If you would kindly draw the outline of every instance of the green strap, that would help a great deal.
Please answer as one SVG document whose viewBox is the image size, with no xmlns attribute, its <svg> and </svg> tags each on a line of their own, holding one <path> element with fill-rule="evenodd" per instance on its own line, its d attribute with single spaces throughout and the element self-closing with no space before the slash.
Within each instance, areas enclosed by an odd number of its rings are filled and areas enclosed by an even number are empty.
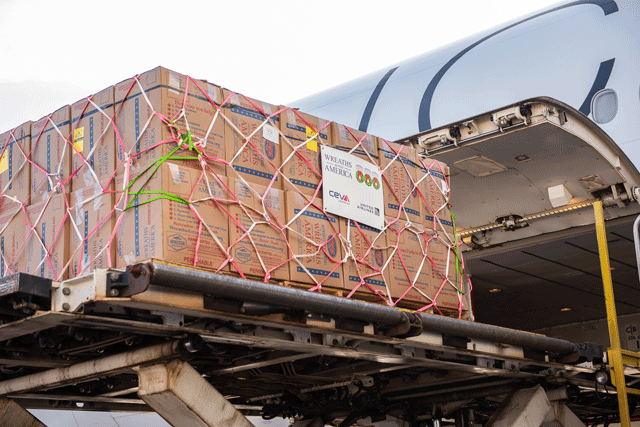
<svg viewBox="0 0 640 427">
<path fill-rule="evenodd" d="M 141 190 L 134 192 L 128 194 L 134 196 L 124 210 L 125 211 L 134 207 L 143 205 L 159 199 L 166 199 L 185 204 L 190 204 L 190 202 L 180 197 L 163 191 L 155 192 L 143 191 L 143 190 L 156 173 L 163 163 L 169 160 L 197 160 L 199 157 L 187 156 L 172 156 L 181 149 L 181 145 L 177 145 L 169 154 L 160 158 L 145 168 L 140 174 L 130 181 L 123 191 L 129 190 L 146 172 L 153 168 L 153 170 L 147 179 L 141 186 Z M 192 149 L 200 154 L 200 151 L 193 145 L 190 131 L 187 131 L 187 136 L 181 135 L 180 140 L 190 145 L 190 150 Z M 139 202 L 138 197 L 142 194 L 159 194 L 159 196 L 144 202 Z"/>
<path fill-rule="evenodd" d="M 153 198 L 147 201 L 142 202 L 138 202 L 135 206 L 129 206 L 134 207 L 141 206 L 148 203 L 158 200 L 162 199 L 174 201 L 180 203 L 186 204 L 190 204 L 190 202 L 180 197 L 170 193 L 162 191 L 155 192 L 145 191 L 140 191 L 136 193 L 136 197 L 134 200 L 140 195 L 145 194 L 158 194 L 159 196 Z"/>
<path fill-rule="evenodd" d="M 187 133 L 185 134 L 180 135 L 180 138 L 183 143 L 183 144 L 187 143 L 189 147 L 189 151 L 197 150 L 193 142 L 191 132 L 190 130 L 187 130 Z"/>
<path fill-rule="evenodd" d="M 203 155 L 198 149 L 193 141 L 192 135 L 189 129 L 186 130 L 186 133 L 182 133 L 174 121 L 172 120 L 168 122 L 168 128 L 173 128 L 176 132 L 181 143 L 178 145 L 181 147 L 187 145 L 189 151 L 196 151 L 199 155 Z"/>
<path fill-rule="evenodd" d="M 451 214 L 453 226 L 453 232 L 455 240 L 454 241 L 455 246 L 456 262 L 456 268 L 459 274 L 464 277 L 468 279 L 468 277 L 464 270 L 463 271 L 462 264 L 460 258 L 460 249 L 458 245 L 458 238 L 456 230 L 456 217 L 451 207 L 451 205 L 447 200 L 447 205 Z M 467 293 L 461 290 L 456 287 L 457 292 L 463 295 Z"/>
</svg>

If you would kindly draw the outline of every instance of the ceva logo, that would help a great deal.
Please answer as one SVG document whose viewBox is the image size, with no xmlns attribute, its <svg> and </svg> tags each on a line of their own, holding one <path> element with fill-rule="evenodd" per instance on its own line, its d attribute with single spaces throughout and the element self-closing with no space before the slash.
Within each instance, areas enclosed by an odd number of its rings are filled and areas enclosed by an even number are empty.
<svg viewBox="0 0 640 427">
<path fill-rule="evenodd" d="M 350 203 L 350 200 L 347 195 L 343 195 L 339 193 L 332 190 L 329 192 L 330 197 L 336 198 L 343 202 Z"/>
</svg>

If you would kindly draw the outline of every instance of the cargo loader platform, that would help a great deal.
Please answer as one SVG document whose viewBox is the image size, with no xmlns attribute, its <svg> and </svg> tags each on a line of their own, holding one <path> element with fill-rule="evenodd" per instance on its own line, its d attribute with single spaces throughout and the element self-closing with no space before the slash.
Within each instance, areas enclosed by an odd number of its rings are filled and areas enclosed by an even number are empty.
<svg viewBox="0 0 640 427">
<path fill-rule="evenodd" d="M 87 276 L 58 283 L 21 274 L 3 278 L 0 283 L 0 305 L 3 323 L 0 327 L 0 395 L 26 408 L 108 411 L 156 411 L 175 426 L 197 418 L 205 425 L 231 425 L 243 415 L 296 418 L 299 426 L 316 419 L 347 426 L 361 418 L 383 419 L 387 417 L 423 425 L 434 420 L 456 420 L 456 424 L 485 423 L 508 394 L 540 385 L 549 395 L 560 396 L 569 409 L 585 423 L 616 419 L 618 410 L 615 389 L 610 385 L 604 348 L 591 344 L 577 344 L 540 335 L 288 288 L 158 263 L 145 263 L 124 270 L 98 270 Z M 205 404 L 190 396 L 184 381 L 208 396 Z M 631 388 L 635 382 L 630 370 L 626 379 Z M 166 409 L 180 407 L 179 416 Z"/>
</svg>

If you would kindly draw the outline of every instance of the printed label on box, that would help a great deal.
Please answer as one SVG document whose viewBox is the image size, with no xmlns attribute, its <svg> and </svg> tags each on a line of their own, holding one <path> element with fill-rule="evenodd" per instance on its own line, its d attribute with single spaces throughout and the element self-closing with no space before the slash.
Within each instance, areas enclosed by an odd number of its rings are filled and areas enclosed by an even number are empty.
<svg viewBox="0 0 640 427">
<path fill-rule="evenodd" d="M 7 148 L 4 153 L 0 158 L 0 173 L 2 173 L 8 170 L 9 168 L 9 153 L 10 147 L 7 147 Z"/>
<path fill-rule="evenodd" d="M 276 144 L 279 144 L 279 136 L 278 129 L 273 126 L 267 124 L 263 126 L 263 137 L 267 140 L 272 142 Z"/>
<path fill-rule="evenodd" d="M 317 140 L 317 135 L 315 131 L 307 125 L 306 130 L 306 136 L 309 140 L 306 145 L 307 148 L 315 152 L 317 152 L 318 141 Z"/>
<path fill-rule="evenodd" d="M 73 137 L 74 142 L 73 142 L 76 149 L 79 153 L 83 153 L 84 132 L 84 127 L 78 127 L 74 132 L 74 139 Z"/>
<path fill-rule="evenodd" d="M 380 230 L 384 227 L 384 198 L 380 174 L 377 166 L 348 153 L 330 147 L 322 146 L 322 159 L 324 180 L 323 191 L 324 206 L 326 211 L 358 222 Z"/>
</svg>

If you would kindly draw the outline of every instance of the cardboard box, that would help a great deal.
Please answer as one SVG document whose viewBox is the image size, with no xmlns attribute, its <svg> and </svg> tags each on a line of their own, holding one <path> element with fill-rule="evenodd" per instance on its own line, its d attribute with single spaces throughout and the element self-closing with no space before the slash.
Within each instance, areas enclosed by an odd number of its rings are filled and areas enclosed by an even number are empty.
<svg viewBox="0 0 640 427">
<path fill-rule="evenodd" d="M 389 268 L 391 295 L 395 301 L 399 299 L 418 302 L 425 305 L 430 305 L 435 298 L 435 306 L 442 308 L 457 309 L 459 304 L 457 288 L 464 291 L 457 273 L 454 249 L 439 236 L 435 236 L 431 230 L 425 229 L 422 225 L 413 223 L 410 227 L 406 227 L 406 221 L 397 221 L 387 228 L 387 242 L 390 247 L 397 246 L 397 250 L 391 257 Z M 395 219 L 387 217 L 388 222 Z M 445 274 L 447 279 L 445 283 Z"/>
<path fill-rule="evenodd" d="M 103 181 L 72 192 L 70 196 L 71 230 L 71 245 L 70 249 L 71 263 L 70 277 L 74 277 L 90 273 L 97 268 L 107 268 L 115 266 L 115 250 L 117 243 L 113 232 L 116 217 L 119 212 L 114 209 L 114 182 Z"/>
<path fill-rule="evenodd" d="M 72 126 L 72 170 L 71 190 L 75 191 L 101 182 L 112 177 L 115 171 L 115 162 L 116 156 L 115 133 L 111 120 L 114 115 L 114 88 L 111 86 L 89 97 L 78 101 L 71 106 Z"/>
<path fill-rule="evenodd" d="M 456 265 L 456 256 L 455 249 L 440 238 L 435 238 L 429 241 L 427 253 L 428 257 L 436 264 L 436 268 L 432 268 L 428 280 L 430 282 L 433 296 L 437 295 L 436 301 L 438 307 L 457 309 L 460 303 L 458 290 L 465 292 L 464 286 L 461 282 Z M 464 306 L 466 300 L 463 295 L 461 300 Z"/>
<path fill-rule="evenodd" d="M 331 131 L 333 139 L 333 147 L 350 153 L 370 162 L 378 164 L 378 151 L 379 145 L 377 137 L 343 125 L 333 122 L 331 125 Z"/>
<path fill-rule="evenodd" d="M 438 161 L 430 159 L 419 159 L 419 181 L 418 188 L 421 194 L 421 198 L 423 222 L 426 227 L 445 233 L 448 237 L 451 243 L 455 240 L 452 215 L 447 200 L 450 186 L 448 182 L 449 172 L 449 167 Z M 437 220 L 434 223 L 434 213 Z"/>
<path fill-rule="evenodd" d="M 227 169 L 227 176 L 234 178 L 243 177 L 246 181 L 268 186 L 274 179 L 273 188 L 282 189 L 282 179 L 278 170 L 282 164 L 279 129 L 279 120 L 277 116 L 267 119 L 270 115 L 275 113 L 279 110 L 273 105 L 252 99 L 225 89 L 222 94 L 226 102 L 222 111 L 229 121 L 225 121 L 225 139 L 227 147 L 226 158 L 231 164 Z M 247 144 L 247 138 L 252 135 L 249 141 Z"/>
<path fill-rule="evenodd" d="M 0 278 L 22 270 L 23 265 L 24 251 L 21 254 L 25 241 L 25 227 L 24 212 L 20 203 L 5 200 L 0 209 Z"/>
<path fill-rule="evenodd" d="M 193 81 L 185 76 L 162 67 L 157 67 L 138 76 L 138 82 L 134 79 L 125 80 L 115 86 L 116 117 L 115 121 L 121 140 L 116 140 L 116 162 L 118 166 L 118 175 L 123 175 L 126 165 L 122 163 L 125 150 L 132 156 L 132 173 L 138 173 L 169 154 L 190 158 L 185 160 L 172 160 L 173 163 L 200 168 L 197 151 L 188 149 L 189 145 L 188 136 L 190 131 L 192 143 L 198 145 L 206 139 L 206 147 L 199 146 L 199 150 L 207 156 L 210 167 L 219 175 L 224 175 L 225 165 L 213 159 L 225 159 L 224 126 L 222 117 L 216 117 L 217 106 L 222 100 L 221 88 L 200 80 Z M 164 121 L 153 112 L 165 117 Z M 181 117 L 183 106 L 185 116 Z M 187 93 L 185 104 L 185 89 Z"/>
<path fill-rule="evenodd" d="M 24 273 L 52 279 L 57 281 L 66 280 L 69 276 L 69 270 L 68 265 L 70 241 L 69 218 L 67 214 L 66 195 L 53 193 L 48 199 L 33 204 L 26 208 L 27 221 L 34 232 L 29 234 L 30 230 L 26 230 L 26 256 Z"/>
<path fill-rule="evenodd" d="M 347 260 L 343 267 L 344 271 L 344 284 L 346 289 L 351 290 L 356 289 L 361 292 L 375 293 L 380 292 L 389 300 L 387 285 L 389 281 L 388 271 L 385 267 L 388 255 L 386 233 L 344 218 L 339 218 L 341 233 L 350 250 L 347 256 Z"/>
<path fill-rule="evenodd" d="M 320 283 L 327 286 L 343 288 L 342 246 L 338 236 L 339 230 L 339 225 L 337 217 L 324 213 L 321 209 L 321 199 L 316 198 L 316 207 L 309 205 L 301 194 L 288 190 L 285 195 L 287 210 L 287 222 L 290 226 L 287 230 L 288 241 L 295 259 L 289 262 L 291 281 L 314 284 Z"/>
<path fill-rule="evenodd" d="M 249 186 L 240 180 L 229 179 L 229 185 L 234 197 L 239 203 L 229 205 L 230 221 L 230 252 L 235 263 L 231 265 L 231 271 L 241 272 L 244 276 L 257 276 L 266 281 L 270 279 L 281 280 L 289 280 L 289 270 L 288 261 L 290 257 L 286 239 L 286 214 L 284 192 L 273 188 L 267 191 L 267 187 L 253 183 Z"/>
<path fill-rule="evenodd" d="M 289 182 L 283 180 L 284 190 L 296 190 L 305 194 L 314 195 L 322 177 L 322 172 L 320 162 L 321 145 L 334 145 L 331 136 L 331 126 L 325 120 L 288 108 L 280 114 L 280 124 L 281 132 L 286 137 L 281 139 L 282 161 L 282 172 Z"/>
<path fill-rule="evenodd" d="M 65 192 L 70 192 L 70 185 L 67 181 L 70 175 L 71 161 L 71 149 L 69 141 L 71 126 L 70 108 L 68 105 L 31 124 L 31 153 L 30 158 L 35 165 L 30 164 L 31 194 L 30 203 L 37 203 L 48 198 L 47 194 L 63 183 L 66 187 Z"/>
<path fill-rule="evenodd" d="M 412 147 L 390 142 L 380 139 L 379 161 L 383 176 L 383 185 L 385 197 L 385 215 L 398 218 L 400 206 L 403 206 L 403 212 L 399 217 L 404 220 L 408 219 L 413 222 L 422 222 L 421 213 L 421 199 L 415 185 L 418 176 L 417 153 Z"/>
<path fill-rule="evenodd" d="M 11 131 L 6 132 L 0 135 L 0 179 L 0 193 L 16 198 L 21 201 L 26 201 L 30 193 L 30 164 L 27 160 L 31 147 L 31 122 L 27 122 L 17 127 Z"/>
<path fill-rule="evenodd" d="M 391 259 L 388 265 L 389 285 L 393 300 L 417 301 L 426 305 L 431 302 L 429 298 L 434 296 L 430 282 L 432 265 L 426 258 L 427 244 L 424 227 L 417 223 L 413 223 L 410 227 L 406 227 L 406 222 L 402 220 L 395 221 L 395 218 L 385 217 L 386 221 L 390 224 L 387 229 L 387 242 L 390 248 L 388 255 Z"/>
<path fill-rule="evenodd" d="M 229 244 L 229 217 L 217 201 L 222 199 L 229 200 L 230 196 L 226 190 L 226 179 L 207 172 L 208 187 L 201 169 L 191 168 L 165 161 L 154 174 L 153 169 L 131 178 L 127 191 L 123 195 L 124 177 L 116 177 L 116 205 L 125 211 L 117 221 L 117 242 L 116 267 L 122 267 L 151 259 L 157 259 L 189 266 L 194 266 L 217 271 L 228 271 L 227 256 L 225 252 Z M 189 199 L 196 202 L 188 204 Z M 202 223 L 194 212 L 202 219 Z"/>
</svg>

